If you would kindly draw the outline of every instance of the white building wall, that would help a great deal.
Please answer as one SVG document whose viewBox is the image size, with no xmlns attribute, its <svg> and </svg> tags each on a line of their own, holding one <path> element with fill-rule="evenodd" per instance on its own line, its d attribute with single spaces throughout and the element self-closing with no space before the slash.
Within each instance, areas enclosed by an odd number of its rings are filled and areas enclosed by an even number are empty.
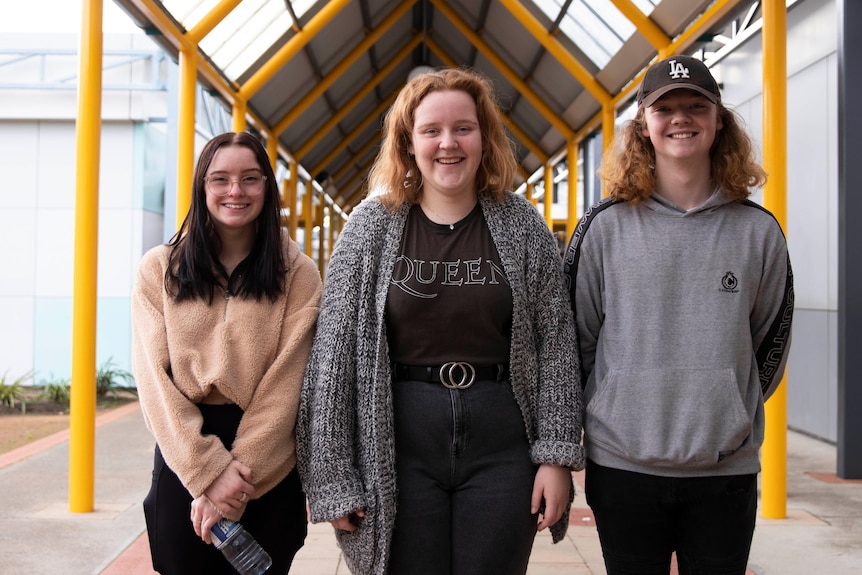
<svg viewBox="0 0 862 575">
<path fill-rule="evenodd" d="M 5 176 L 7 185 L 0 217 L 0 242 L 8 248 L 0 252 L 0 314 L 4 324 L 0 334 L 0 374 L 12 380 L 32 371 L 34 384 L 69 378 L 71 370 L 76 178 L 77 55 L 46 57 L 47 65 L 39 69 L 36 58 L 25 59 L 21 65 L 3 68 L 3 83 L 30 84 L 22 88 L 3 88 L 0 115 L 0 172 Z M 162 123 L 167 114 L 165 89 L 158 89 L 155 76 L 165 73 L 157 58 L 111 68 L 112 59 L 127 59 L 129 54 L 111 55 L 112 51 L 142 50 L 161 54 L 149 38 L 140 35 L 105 35 L 104 43 L 106 71 L 102 86 L 133 85 L 141 88 L 103 90 L 100 154 L 98 236 L 97 365 L 110 360 L 123 369 L 130 370 L 130 339 L 129 300 L 136 266 L 144 250 L 163 239 L 161 199 L 144 196 L 162 193 L 164 189 L 146 190 L 145 177 L 147 146 L 144 124 L 154 118 Z M 77 50 L 77 39 L 75 34 L 26 35 L 0 34 L 0 48 Z M 68 87 L 57 86 L 59 81 L 68 81 Z"/>
<path fill-rule="evenodd" d="M 837 440 L 837 295 L 838 181 L 837 14 L 834 0 L 805 0 L 795 4 L 788 12 L 787 49 L 787 224 L 785 229 L 793 267 L 796 300 L 791 350 L 787 373 L 788 395 L 788 424 L 792 427 L 832 441 Z M 762 121 L 762 36 L 758 34 L 721 61 L 715 69 L 723 84 L 723 98 L 744 117 L 748 128 L 762 148 L 764 128 Z M 763 202 L 761 193 L 753 199 Z"/>
</svg>

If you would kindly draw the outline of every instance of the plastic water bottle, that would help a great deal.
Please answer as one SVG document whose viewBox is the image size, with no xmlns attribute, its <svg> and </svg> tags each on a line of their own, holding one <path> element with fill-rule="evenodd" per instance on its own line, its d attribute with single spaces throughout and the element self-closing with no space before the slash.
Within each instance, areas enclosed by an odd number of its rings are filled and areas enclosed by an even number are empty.
<svg viewBox="0 0 862 575">
<path fill-rule="evenodd" d="M 221 519 L 212 527 L 211 532 L 213 539 L 213 544 L 220 550 L 237 572 L 241 575 L 263 575 L 272 565 L 271 557 L 241 524 L 227 519 Z"/>
</svg>

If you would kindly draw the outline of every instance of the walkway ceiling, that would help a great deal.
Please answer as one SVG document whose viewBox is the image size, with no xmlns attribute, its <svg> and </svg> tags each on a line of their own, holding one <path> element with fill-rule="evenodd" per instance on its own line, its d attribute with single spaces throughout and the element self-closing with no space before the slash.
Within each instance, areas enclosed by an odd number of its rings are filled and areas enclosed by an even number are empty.
<svg viewBox="0 0 862 575">
<path fill-rule="evenodd" d="M 642 71 L 658 54 L 715 50 L 720 31 L 753 4 L 750 0 L 333 0 L 115 0 L 138 24 L 175 55 L 197 37 L 198 61 L 204 65 L 199 81 L 232 105 L 243 98 L 260 131 L 276 133 L 280 147 L 295 158 L 347 211 L 364 197 L 365 175 L 378 149 L 382 116 L 415 67 L 468 66 L 480 70 L 495 83 L 525 179 L 565 152 L 568 144 L 601 127 L 602 108 L 618 109 L 629 101 Z"/>
</svg>

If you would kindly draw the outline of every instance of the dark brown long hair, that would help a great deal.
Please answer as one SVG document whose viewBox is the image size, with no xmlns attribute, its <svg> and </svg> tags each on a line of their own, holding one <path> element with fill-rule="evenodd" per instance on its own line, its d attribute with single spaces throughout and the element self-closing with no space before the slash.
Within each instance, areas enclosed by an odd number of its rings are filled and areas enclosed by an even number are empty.
<svg viewBox="0 0 862 575">
<path fill-rule="evenodd" d="M 193 178 L 192 196 L 190 208 L 180 228 L 167 245 L 172 246 L 165 278 L 166 290 L 178 301 L 198 297 L 211 303 L 217 286 L 226 286 L 227 273 L 218 256 L 221 249 L 221 241 L 206 204 L 205 177 L 215 154 L 221 147 L 234 146 L 245 147 L 254 153 L 259 168 L 265 177 L 264 206 L 256 221 L 256 234 L 250 254 L 237 268 L 239 279 L 233 290 L 239 297 L 252 297 L 259 300 L 266 295 L 272 302 L 283 292 L 286 267 L 283 254 L 280 224 L 280 200 L 276 179 L 265 148 L 253 135 L 243 132 L 228 132 L 216 136 L 205 145 L 199 156 Z"/>
</svg>

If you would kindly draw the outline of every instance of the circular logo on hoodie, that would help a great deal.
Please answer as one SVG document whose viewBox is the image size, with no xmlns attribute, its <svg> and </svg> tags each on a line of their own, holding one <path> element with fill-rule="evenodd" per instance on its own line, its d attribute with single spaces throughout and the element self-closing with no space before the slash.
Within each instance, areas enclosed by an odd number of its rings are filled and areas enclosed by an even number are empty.
<svg viewBox="0 0 862 575">
<path fill-rule="evenodd" d="M 728 271 L 722 278 L 721 282 L 722 284 L 723 291 L 731 292 L 736 293 L 738 290 L 738 280 L 732 272 Z"/>
</svg>

